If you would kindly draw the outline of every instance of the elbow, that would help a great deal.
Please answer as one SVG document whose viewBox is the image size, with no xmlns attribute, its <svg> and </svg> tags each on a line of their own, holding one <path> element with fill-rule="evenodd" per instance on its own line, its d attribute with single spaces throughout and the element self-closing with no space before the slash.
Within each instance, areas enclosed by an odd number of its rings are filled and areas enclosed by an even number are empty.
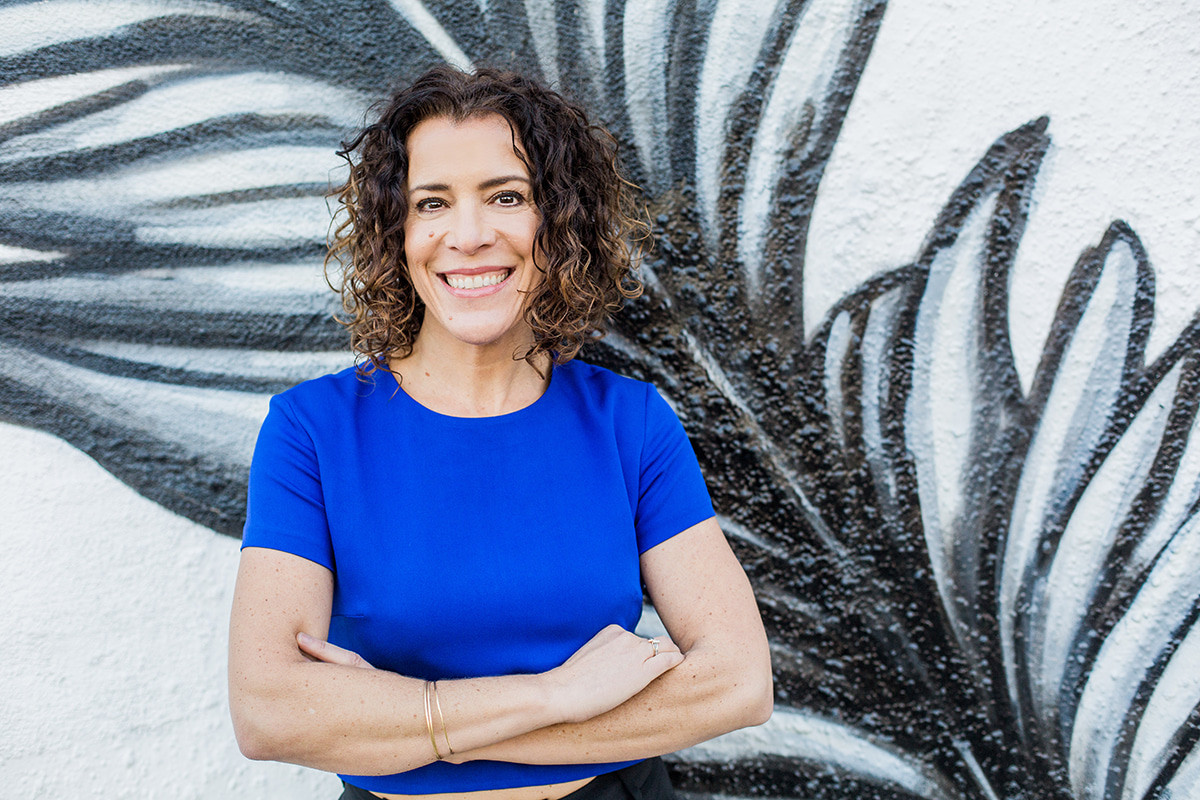
<svg viewBox="0 0 1200 800">
<path fill-rule="evenodd" d="M 309 763 L 310 754 L 302 735 L 289 735 L 274 728 L 244 720 L 239 723 L 235 714 L 234 732 L 239 751 L 247 758 L 256 761 L 271 761 L 302 764 Z"/>
<path fill-rule="evenodd" d="M 240 751 L 246 758 L 257 761 L 276 761 L 285 760 L 279 737 L 272 734 L 268 727 L 255 720 L 251 714 L 238 712 L 235 708 L 233 712 L 233 725 L 235 738 Z"/>
<path fill-rule="evenodd" d="M 762 725 L 768 721 L 774 711 L 774 700 L 773 679 L 769 663 L 764 669 L 756 670 L 753 676 L 745 681 L 742 687 L 742 693 L 740 705 L 743 711 L 739 727 L 750 727 Z"/>
<path fill-rule="evenodd" d="M 253 737 L 242 734 L 235 734 L 239 750 L 246 759 L 258 761 L 268 761 L 277 760 L 268 740 L 261 737 Z"/>
<path fill-rule="evenodd" d="M 773 714 L 774 706 L 773 692 L 768 692 L 759 696 L 756 702 L 747 706 L 747 720 L 744 727 L 751 727 L 765 724 Z"/>
<path fill-rule="evenodd" d="M 299 748 L 303 747 L 304 733 L 296 729 L 286 714 L 279 713 L 278 707 L 271 696 L 254 695 L 244 686 L 241 691 L 231 691 L 230 706 L 234 734 L 239 750 L 246 758 L 257 761 L 277 761 L 297 763 L 301 753 Z"/>
<path fill-rule="evenodd" d="M 747 649 L 743 650 L 745 654 L 736 668 L 736 683 L 732 686 L 736 717 L 731 728 L 757 727 L 767 722 L 774 710 L 774 690 L 773 673 L 769 650 L 764 641 L 762 648 Z"/>
<path fill-rule="evenodd" d="M 724 672 L 724 678 L 712 687 L 716 692 L 710 696 L 714 704 L 706 715 L 711 727 L 707 732 L 706 738 L 718 736 L 738 729 L 762 725 L 770 718 L 774 709 L 773 679 L 769 661 L 764 660 L 762 664 L 730 664 Z"/>
</svg>

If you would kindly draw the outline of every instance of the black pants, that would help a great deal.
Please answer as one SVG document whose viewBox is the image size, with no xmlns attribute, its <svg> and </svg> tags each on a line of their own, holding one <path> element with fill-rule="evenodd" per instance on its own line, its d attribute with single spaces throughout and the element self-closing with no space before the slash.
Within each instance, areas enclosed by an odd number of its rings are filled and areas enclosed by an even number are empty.
<svg viewBox="0 0 1200 800">
<path fill-rule="evenodd" d="M 600 775 L 583 787 L 565 796 L 560 800 L 673 800 L 674 794 L 662 761 L 658 758 L 652 758 L 613 772 Z M 377 795 L 350 784 L 345 784 L 345 790 L 338 800 L 377 800 Z"/>
</svg>

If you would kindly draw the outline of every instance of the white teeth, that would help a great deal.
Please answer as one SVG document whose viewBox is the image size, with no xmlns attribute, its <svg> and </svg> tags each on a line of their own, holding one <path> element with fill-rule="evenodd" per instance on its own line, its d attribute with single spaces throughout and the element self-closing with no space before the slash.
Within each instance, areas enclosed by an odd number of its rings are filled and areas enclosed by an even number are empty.
<svg viewBox="0 0 1200 800">
<path fill-rule="evenodd" d="M 452 288 L 461 289 L 472 289 L 495 285 L 502 282 L 507 276 L 508 272 L 503 271 L 470 276 L 450 274 L 444 275 L 446 281 Z"/>
</svg>

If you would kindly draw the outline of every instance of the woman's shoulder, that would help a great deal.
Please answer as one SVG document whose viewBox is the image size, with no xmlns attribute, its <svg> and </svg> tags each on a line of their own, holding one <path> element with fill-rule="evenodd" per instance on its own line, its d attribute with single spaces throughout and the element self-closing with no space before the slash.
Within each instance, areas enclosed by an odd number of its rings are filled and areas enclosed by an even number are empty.
<svg viewBox="0 0 1200 800">
<path fill-rule="evenodd" d="M 644 381 L 621 374 L 607 368 L 576 359 L 572 360 L 555 368 L 556 372 L 554 379 L 557 380 L 561 377 L 565 381 L 593 390 L 599 390 L 622 393 L 644 394 L 651 385 Z"/>
<path fill-rule="evenodd" d="M 620 374 L 604 367 L 575 359 L 557 367 L 553 381 L 561 381 L 566 391 L 573 393 L 582 401 L 592 407 L 612 407 L 628 413 L 636 409 L 640 411 L 659 396 L 653 384 L 639 379 Z"/>
</svg>

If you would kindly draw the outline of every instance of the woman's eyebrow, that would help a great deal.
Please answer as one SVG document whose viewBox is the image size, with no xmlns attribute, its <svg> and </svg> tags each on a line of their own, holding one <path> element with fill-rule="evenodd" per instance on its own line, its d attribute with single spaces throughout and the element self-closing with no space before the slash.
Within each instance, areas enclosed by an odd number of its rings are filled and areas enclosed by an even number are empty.
<svg viewBox="0 0 1200 800">
<path fill-rule="evenodd" d="M 491 188 L 511 182 L 517 182 L 530 183 L 529 179 L 522 175 L 515 174 L 511 175 L 499 176 L 487 179 L 478 184 L 478 189 L 486 189 Z M 440 183 L 428 183 L 412 187 L 408 190 L 412 192 L 421 191 L 442 192 L 449 191 L 450 188 L 448 184 Z"/>
<path fill-rule="evenodd" d="M 513 174 L 515 175 L 500 176 L 488 179 L 480 183 L 478 188 L 482 189 L 486 189 L 516 181 L 527 183 L 531 182 L 526 176 Z"/>
</svg>

